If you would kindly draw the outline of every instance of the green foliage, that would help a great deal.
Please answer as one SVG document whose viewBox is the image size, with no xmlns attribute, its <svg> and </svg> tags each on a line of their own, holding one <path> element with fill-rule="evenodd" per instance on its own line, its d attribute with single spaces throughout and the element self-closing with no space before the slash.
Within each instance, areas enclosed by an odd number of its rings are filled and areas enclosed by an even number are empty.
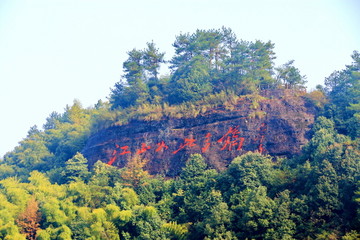
<svg viewBox="0 0 360 240">
<path fill-rule="evenodd" d="M 298 88 L 305 88 L 304 84 L 308 81 L 305 80 L 307 76 L 302 76 L 300 73 L 299 69 L 293 66 L 294 60 L 291 60 L 286 63 L 280 67 L 276 69 L 277 73 L 277 77 L 276 78 L 278 82 L 284 84 L 285 88 L 295 89 Z"/>
<path fill-rule="evenodd" d="M 355 240 L 360 238 L 360 233 L 357 232 L 353 230 L 353 231 L 350 232 L 344 235 L 341 239 L 344 240 Z"/>
<path fill-rule="evenodd" d="M 118 194 L 119 194 L 119 205 L 124 209 L 130 209 L 135 206 L 139 204 L 139 198 L 135 191 L 131 188 L 124 188 L 120 190 Z"/>
<path fill-rule="evenodd" d="M 276 175 L 276 171 L 274 171 L 274 164 L 271 158 L 267 156 L 264 156 L 258 153 L 252 153 L 250 152 L 246 154 L 236 158 L 232 161 L 227 170 L 220 176 L 219 181 L 219 188 L 226 193 L 225 195 L 227 198 L 234 193 L 242 191 L 246 189 L 253 189 L 262 186 L 272 186 L 275 182 Z"/>
<path fill-rule="evenodd" d="M 239 233 L 239 237 L 243 239 L 248 238 L 265 238 L 265 236 L 269 234 L 268 230 L 271 230 L 271 223 L 273 219 L 275 203 L 272 199 L 268 197 L 266 191 L 266 187 L 262 186 L 252 188 L 254 190 L 246 189 L 238 194 L 234 194 L 231 199 L 232 204 L 232 208 L 235 214 L 235 227 Z"/>
<path fill-rule="evenodd" d="M 89 174 L 87 160 L 81 153 L 77 153 L 74 157 L 70 159 L 65 162 L 64 176 L 67 180 L 68 181 L 80 181 L 78 180 L 86 181 L 89 176 Z"/>
<path fill-rule="evenodd" d="M 134 50 L 128 52 L 128 58 L 123 64 L 124 74 L 121 80 L 117 82 L 111 92 L 110 101 L 112 109 L 122 109 L 145 104 L 160 104 L 164 102 L 171 104 L 180 104 L 184 102 L 192 102 L 202 99 L 211 94 L 215 94 L 224 91 L 230 91 L 240 94 L 254 93 L 260 89 L 272 88 L 276 87 L 276 81 L 273 77 L 274 44 L 270 42 L 265 43 L 258 40 L 254 42 L 239 41 L 231 29 L 224 27 L 220 29 L 198 30 L 194 34 L 187 33 L 178 35 L 173 45 L 175 53 L 170 62 L 171 75 L 164 77 L 158 77 L 160 65 L 164 63 L 164 53 L 160 53 L 153 42 L 147 44 L 147 50 Z"/>
<path fill-rule="evenodd" d="M 97 161 L 93 166 L 93 168 L 91 174 L 90 182 L 92 185 L 103 186 L 109 186 L 113 187 L 117 184 L 116 183 L 120 181 L 120 170 L 115 167 L 109 165 L 100 161 Z"/>
<path fill-rule="evenodd" d="M 207 164 L 205 162 L 204 158 L 199 154 L 193 154 L 188 160 L 185 167 L 181 173 L 180 177 L 186 181 L 191 181 L 201 176 L 203 176 L 205 169 L 207 168 Z"/>
<path fill-rule="evenodd" d="M 19 145 L 12 152 L 8 153 L 4 156 L 4 164 L 1 165 L 3 170 L 4 177 L 7 176 L 12 176 L 15 174 L 14 170 L 20 170 L 20 172 L 44 169 L 47 163 L 53 156 L 53 155 L 46 146 L 46 137 L 43 132 L 39 131 L 37 127 L 33 126 L 29 131 L 27 137 L 19 143 Z"/>
<path fill-rule="evenodd" d="M 180 103 L 182 102 L 198 100 L 209 94 L 213 92 L 212 88 L 209 74 L 210 70 L 204 58 L 198 57 L 193 59 L 185 65 L 178 68 L 173 75 L 170 82 L 170 86 L 173 90 L 169 97 L 170 103 Z"/>
<path fill-rule="evenodd" d="M 310 92 L 305 95 L 304 96 L 304 97 L 307 102 L 308 103 L 315 107 L 318 111 L 318 114 L 321 114 L 323 111 L 325 105 L 328 101 L 323 90 L 319 89 L 321 90 L 315 90 Z"/>
<path fill-rule="evenodd" d="M 269 42 L 237 40 L 230 28 L 198 30 L 194 33 L 179 34 L 174 42 L 175 54 L 170 62 L 172 71 L 168 76 L 159 77 L 160 64 L 165 63 L 164 56 L 153 43 L 147 43 L 147 49 L 128 51 L 128 59 L 123 63 L 124 74 L 120 82 L 116 83 L 108 102 L 99 101 L 94 107 L 84 109 L 77 100 L 61 114 L 54 112 L 47 118 L 42 131 L 33 126 L 15 149 L 4 156 L 0 162 L 0 239 L 161 239 L 358 239 L 360 218 L 360 140 L 359 53 L 355 51 L 353 55 L 353 63 L 344 70 L 333 73 L 325 82 L 325 87 L 303 95 L 309 105 L 318 110 L 317 119 L 310 132 L 310 139 L 299 154 L 290 159 L 273 157 L 251 152 L 235 158 L 224 171 L 218 172 L 208 166 L 205 158 L 198 153 L 190 156 L 178 177 L 172 179 L 149 175 L 143 168 L 147 161 L 138 157 L 130 160 L 124 169 L 119 169 L 98 161 L 91 167 L 81 152 L 90 134 L 105 128 L 135 120 L 153 121 L 167 119 L 194 118 L 217 107 L 232 112 L 243 98 L 250 102 L 250 117 L 257 118 L 267 117 L 260 107 L 260 102 L 268 100 L 261 96 L 259 90 L 278 88 L 300 89 L 305 82 L 299 71 L 291 61 L 277 68 L 273 66 L 274 44 Z"/>
<path fill-rule="evenodd" d="M 358 119 L 359 114 L 360 94 L 360 55 L 358 51 L 354 51 L 352 56 L 353 62 L 351 65 L 347 65 L 345 70 L 339 71 L 334 71 L 329 77 L 325 79 L 326 92 L 330 101 L 325 107 L 325 115 L 334 121 L 339 132 L 343 134 L 348 134 L 353 137 L 359 137 L 360 130 L 359 117 Z"/>
<path fill-rule="evenodd" d="M 162 227 L 163 231 L 167 233 L 168 236 L 167 237 L 171 239 L 178 240 L 185 240 L 187 236 L 188 232 L 188 226 L 186 225 L 177 224 L 176 222 L 170 222 L 162 225 Z"/>
<path fill-rule="evenodd" d="M 138 105 L 144 102 L 156 100 L 156 96 L 151 96 L 150 93 L 155 92 L 158 85 L 162 86 L 159 80 L 158 76 L 161 63 L 164 63 L 164 53 L 160 53 L 153 42 L 147 44 L 147 49 L 143 50 L 138 50 L 134 49 L 128 52 L 128 59 L 123 64 L 124 73 L 123 78 L 120 82 L 116 83 L 110 97 L 110 101 L 113 109 L 120 108 L 125 108 L 131 106 Z"/>
</svg>

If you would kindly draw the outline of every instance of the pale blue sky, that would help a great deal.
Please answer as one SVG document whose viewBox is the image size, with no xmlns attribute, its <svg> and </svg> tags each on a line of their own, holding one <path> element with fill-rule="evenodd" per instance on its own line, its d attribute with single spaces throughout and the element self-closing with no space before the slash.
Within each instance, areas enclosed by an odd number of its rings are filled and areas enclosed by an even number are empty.
<svg viewBox="0 0 360 240">
<path fill-rule="evenodd" d="M 85 107 L 91 106 L 101 99 L 105 100 L 114 84 L 119 80 L 122 73 L 122 64 L 126 59 L 126 52 L 134 48 L 143 49 L 147 42 L 154 41 L 161 51 L 166 51 L 166 58 L 170 59 L 173 53 L 172 44 L 179 33 L 193 32 L 197 29 L 205 29 L 229 27 L 234 31 L 239 39 L 251 41 L 258 40 L 275 42 L 276 64 L 280 65 L 293 58 L 302 74 L 307 75 L 310 89 L 319 84 L 335 70 L 340 70 L 352 62 L 350 56 L 353 50 L 360 50 L 360 1 L 356 0 L 178 0 L 134 0 L 130 1 L 88 0 L 0 0 L 0 108 L 1 112 L 0 137 L 0 156 L 14 148 L 21 139 L 25 137 L 30 127 L 37 124 L 40 128 L 53 110 L 62 113 L 67 104 L 71 105 L 74 99 L 79 99 Z"/>
</svg>

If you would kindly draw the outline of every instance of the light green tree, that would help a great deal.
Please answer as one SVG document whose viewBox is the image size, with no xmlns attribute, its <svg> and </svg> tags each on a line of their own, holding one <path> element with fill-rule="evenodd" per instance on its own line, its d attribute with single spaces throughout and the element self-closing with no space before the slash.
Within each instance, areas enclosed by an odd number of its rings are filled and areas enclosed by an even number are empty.
<svg viewBox="0 0 360 240">
<path fill-rule="evenodd" d="M 90 175 L 90 173 L 88 169 L 88 162 L 86 158 L 80 153 L 79 152 L 75 154 L 75 156 L 65 162 L 65 166 L 63 174 L 67 181 L 87 181 Z"/>
</svg>

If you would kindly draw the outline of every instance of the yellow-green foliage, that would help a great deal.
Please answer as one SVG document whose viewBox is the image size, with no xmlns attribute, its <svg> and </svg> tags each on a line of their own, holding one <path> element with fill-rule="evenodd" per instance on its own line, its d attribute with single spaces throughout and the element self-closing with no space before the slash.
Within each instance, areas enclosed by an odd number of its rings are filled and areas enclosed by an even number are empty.
<svg viewBox="0 0 360 240">
<path fill-rule="evenodd" d="M 121 222 L 125 223 L 129 222 L 133 215 L 133 214 L 132 210 L 123 210 L 121 211 L 120 212 L 118 218 Z"/>
<path fill-rule="evenodd" d="M 135 191 L 132 188 L 126 187 L 122 189 L 121 188 L 120 195 L 122 199 L 122 205 L 126 208 L 130 208 L 138 204 L 139 204 L 139 198 Z"/>
<path fill-rule="evenodd" d="M 35 195 L 38 200 L 41 201 L 46 201 L 47 198 L 51 197 L 60 198 L 58 199 L 64 198 L 66 194 L 65 187 L 57 184 L 51 184 L 48 178 L 49 177 L 46 177 L 44 173 L 41 173 L 37 171 L 34 171 L 30 173 L 30 177 L 27 179 L 30 181 L 30 185 L 26 188 L 31 192 L 31 194 Z"/>
<path fill-rule="evenodd" d="M 11 222 L 16 215 L 17 215 L 19 211 L 19 207 L 15 204 L 9 202 L 5 195 L 4 195 L 0 193 L 0 226 L 2 226 L 6 223 Z"/>
<path fill-rule="evenodd" d="M 256 118 L 257 119 L 262 119 L 266 116 L 266 112 L 264 111 L 253 111 L 249 113 L 248 117 L 252 119 Z"/>
<path fill-rule="evenodd" d="M 259 108 L 260 107 L 260 103 L 258 102 L 260 102 L 267 99 L 267 98 L 262 96 L 258 94 L 250 94 L 252 95 L 246 95 L 244 96 L 247 100 L 251 101 L 251 105 L 250 107 L 251 109 L 255 109 L 255 110 Z"/>
<path fill-rule="evenodd" d="M 107 212 L 108 218 L 112 221 L 113 221 L 119 218 L 120 217 L 120 213 L 121 211 L 120 207 L 114 204 L 108 204 L 105 208 L 106 214 Z"/>
<path fill-rule="evenodd" d="M 188 229 L 189 225 L 187 224 L 178 224 L 175 222 L 171 221 L 171 222 L 163 224 L 162 227 L 162 228 L 164 232 L 168 233 L 171 238 L 171 239 L 175 239 L 182 240 L 186 239 L 188 233 Z"/>
<path fill-rule="evenodd" d="M 13 204 L 15 204 L 20 208 L 19 211 L 20 211 L 24 210 L 28 201 L 30 197 L 29 192 L 23 187 L 24 183 L 20 183 L 16 178 L 11 177 L 0 181 L 0 187 L 4 188 L 0 191 L 0 193 L 2 192 L 6 195 L 9 202 Z"/>
<path fill-rule="evenodd" d="M 166 103 L 160 104 L 155 104 L 145 103 L 139 106 L 135 107 L 131 107 L 126 109 L 116 110 L 111 114 L 107 114 L 108 117 L 104 119 L 98 119 L 100 122 L 104 120 L 107 128 L 110 125 L 114 125 L 118 126 L 126 124 L 132 120 L 158 121 L 159 120 L 169 118 L 175 119 L 188 118 L 194 118 L 201 114 L 204 114 L 208 111 L 217 107 L 225 107 L 225 109 L 230 110 L 235 109 L 237 103 L 241 97 L 236 95 L 233 93 L 228 93 L 223 91 L 216 94 L 211 94 L 205 97 L 201 100 L 194 102 L 186 102 L 181 104 L 175 105 L 170 105 Z M 95 123 L 94 126 L 99 126 L 101 123 Z M 112 120 L 114 124 L 109 124 Z M 252 95 L 247 95 L 250 97 Z"/>
<path fill-rule="evenodd" d="M 328 101 L 325 95 L 322 91 L 314 90 L 316 91 L 313 91 L 304 95 L 305 99 L 306 99 L 317 107 L 321 108 L 325 107 L 324 106 L 327 102 Z"/>
<path fill-rule="evenodd" d="M 349 232 L 342 237 L 342 240 L 355 240 L 360 239 L 360 233 L 356 232 L 358 231 L 353 230 Z"/>
</svg>

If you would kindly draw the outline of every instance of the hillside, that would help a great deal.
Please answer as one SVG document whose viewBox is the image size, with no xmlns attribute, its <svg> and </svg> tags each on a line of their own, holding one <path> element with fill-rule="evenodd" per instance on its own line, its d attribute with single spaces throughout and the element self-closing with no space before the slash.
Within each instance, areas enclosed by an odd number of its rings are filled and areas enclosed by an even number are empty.
<svg viewBox="0 0 360 240">
<path fill-rule="evenodd" d="M 164 117 L 158 120 L 133 120 L 124 125 L 110 127 L 90 136 L 85 147 L 82 152 L 92 166 L 98 160 L 120 168 L 125 167 L 129 159 L 133 158 L 137 155 L 147 160 L 146 169 L 152 174 L 164 174 L 168 176 L 174 176 L 179 174 L 190 154 L 201 153 L 211 167 L 218 170 L 223 170 L 237 156 L 250 151 L 254 151 L 279 157 L 289 157 L 300 153 L 301 147 L 309 141 L 309 131 L 314 121 L 314 108 L 306 107 L 303 91 L 281 89 L 262 91 L 262 96 L 247 96 L 236 98 L 231 106 L 222 105 L 207 109 L 200 113 L 195 117 L 184 117 L 178 118 Z"/>
<path fill-rule="evenodd" d="M 111 90 L 108 101 L 99 101 L 93 107 L 84 108 L 78 100 L 66 107 L 63 113 L 52 112 L 43 127 L 32 126 L 26 137 L 0 160 L 0 239 L 33 240 L 78 239 L 91 240 L 149 239 L 194 240 L 224 239 L 228 240 L 247 239 L 332 239 L 351 240 L 360 239 L 360 55 L 356 50 L 352 55 L 353 62 L 340 71 L 336 71 L 325 79 L 325 86 L 317 86 L 316 90 L 305 92 L 306 79 L 294 65 L 293 59 L 280 66 L 274 67 L 274 43 L 268 42 L 238 40 L 231 29 L 223 28 L 180 34 L 174 42 L 175 54 L 168 62 L 152 41 L 142 50 L 134 49 L 128 52 L 128 58 L 123 64 L 124 74 Z M 170 73 L 162 77 L 159 73 L 160 64 L 170 63 Z"/>
</svg>

